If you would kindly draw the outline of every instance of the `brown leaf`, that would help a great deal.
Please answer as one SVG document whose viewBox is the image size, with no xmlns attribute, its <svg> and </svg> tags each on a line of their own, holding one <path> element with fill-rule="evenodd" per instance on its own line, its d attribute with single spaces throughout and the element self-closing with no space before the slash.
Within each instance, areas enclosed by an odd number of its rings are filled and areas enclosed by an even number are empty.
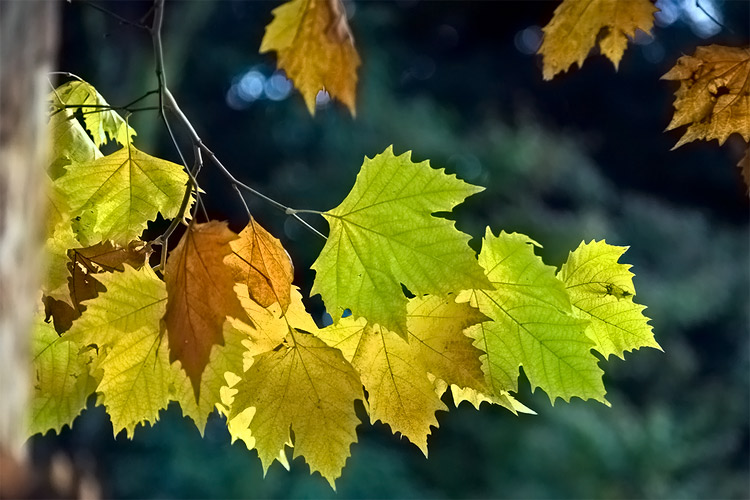
<svg viewBox="0 0 750 500">
<path fill-rule="evenodd" d="M 543 78 L 550 81 L 557 73 L 565 71 L 576 61 L 580 68 L 592 48 L 598 43 L 601 52 L 610 59 L 617 68 L 627 46 L 628 37 L 634 37 L 637 29 L 649 33 L 653 25 L 654 13 L 657 9 L 650 0 L 564 0 L 555 10 L 552 20 L 543 28 L 544 38 L 538 53 L 543 56 Z"/>
<path fill-rule="evenodd" d="M 310 113 L 314 115 L 316 104 L 316 97 L 319 91 L 325 90 L 348 107 L 351 113 L 355 115 L 355 100 L 357 77 L 356 73 L 360 61 L 347 20 L 345 10 L 340 0 L 292 0 L 273 10 L 274 19 L 267 27 L 261 44 L 260 53 L 277 51 L 279 69 L 283 69 L 303 95 L 305 102 Z"/>
<path fill-rule="evenodd" d="M 170 361 L 179 360 L 191 381 L 198 401 L 202 373 L 208 362 L 213 344 L 224 345 L 223 326 L 227 315 L 243 318 L 244 314 L 233 288 L 234 282 L 230 269 L 223 261 L 231 252 L 229 243 L 237 238 L 236 234 L 229 230 L 225 222 L 210 221 L 204 224 L 194 224 L 189 227 L 176 247 L 170 254 L 164 274 L 168 298 L 164 322 L 168 335 L 170 354 Z"/>
<path fill-rule="evenodd" d="M 697 47 L 694 56 L 681 56 L 677 63 L 662 79 L 680 81 L 680 86 L 675 93 L 674 116 L 666 130 L 671 130 L 688 124 L 688 128 L 673 149 L 691 141 L 700 139 L 707 140 L 717 139 L 721 146 L 732 133 L 739 133 L 746 142 L 750 142 L 750 48 L 730 47 L 715 45 Z"/>
<path fill-rule="evenodd" d="M 285 313 L 290 303 L 291 284 L 293 279 L 293 266 L 290 258 L 280 241 L 269 233 L 251 217 L 249 223 L 239 234 L 239 238 L 230 242 L 232 253 L 225 259 L 225 263 L 230 267 L 235 282 L 247 285 L 250 297 L 262 306 L 267 307 L 277 302 Z"/>
<path fill-rule="evenodd" d="M 79 317 L 86 307 L 82 302 L 96 297 L 100 293 L 105 291 L 105 287 L 95 279 L 94 275 L 105 272 L 124 271 L 125 263 L 136 269 L 143 267 L 151 252 L 151 246 L 138 240 L 132 242 L 125 248 L 108 241 L 84 248 L 68 249 L 67 254 L 70 261 L 66 264 L 69 273 L 68 282 L 68 287 L 70 298 L 70 304 L 52 297 L 43 298 L 47 320 L 52 317 L 56 331 L 61 334 L 69 329 L 73 321 Z"/>
</svg>

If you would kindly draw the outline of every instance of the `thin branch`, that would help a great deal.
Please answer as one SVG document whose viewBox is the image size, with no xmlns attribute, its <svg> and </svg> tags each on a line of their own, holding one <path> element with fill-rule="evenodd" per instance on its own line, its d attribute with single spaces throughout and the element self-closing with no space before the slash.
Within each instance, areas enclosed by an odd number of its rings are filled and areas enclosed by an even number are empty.
<svg viewBox="0 0 750 500">
<path fill-rule="evenodd" d="M 148 26 L 127 19 L 121 16 L 106 8 L 100 6 L 92 2 L 88 1 L 83 1 L 82 4 L 86 5 L 107 15 L 113 18 L 123 25 L 127 25 L 141 29 L 147 30 Z"/>
<path fill-rule="evenodd" d="M 706 15 L 709 19 L 722 28 L 725 29 L 734 35 L 734 31 L 730 28 L 729 28 L 718 20 L 711 14 L 700 4 L 700 0 L 695 0 L 695 4 L 698 9 L 702 11 L 704 15 Z"/>
</svg>

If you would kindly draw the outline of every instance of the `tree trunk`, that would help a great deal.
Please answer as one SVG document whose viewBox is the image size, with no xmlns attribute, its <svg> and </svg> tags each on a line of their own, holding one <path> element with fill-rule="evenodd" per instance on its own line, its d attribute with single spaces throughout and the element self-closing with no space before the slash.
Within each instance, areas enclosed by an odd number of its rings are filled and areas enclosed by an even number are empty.
<svg viewBox="0 0 750 500">
<path fill-rule="evenodd" d="M 23 469 L 26 416 L 30 386 L 30 325 L 39 303 L 39 272 L 43 265 L 42 247 L 46 201 L 45 197 L 47 152 L 46 117 L 46 96 L 50 91 L 47 75 L 52 66 L 57 43 L 59 2 L 47 0 L 0 0 L 0 402 L 0 497 L 24 495 Z"/>
</svg>

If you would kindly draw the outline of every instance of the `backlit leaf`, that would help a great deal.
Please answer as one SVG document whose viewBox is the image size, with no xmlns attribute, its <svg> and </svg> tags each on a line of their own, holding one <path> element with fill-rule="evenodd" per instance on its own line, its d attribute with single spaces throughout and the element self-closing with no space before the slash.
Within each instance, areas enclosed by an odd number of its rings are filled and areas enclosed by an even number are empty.
<svg viewBox="0 0 750 500">
<path fill-rule="evenodd" d="M 643 347 L 660 348 L 654 339 L 652 329 L 648 323 L 649 319 L 643 313 L 645 306 L 633 302 L 635 291 L 629 265 L 617 262 L 627 248 L 609 245 L 603 241 L 587 243 L 582 242 L 576 250 L 572 252 L 558 274 L 558 278 L 564 283 L 569 294 L 575 315 L 591 321 L 585 332 L 596 344 L 594 348 L 606 358 L 612 354 L 622 358 L 624 352 Z"/>
<path fill-rule="evenodd" d="M 435 414 L 438 410 L 447 411 L 433 385 L 435 376 L 447 383 L 484 390 L 484 377 L 479 359 L 482 352 L 472 345 L 472 340 L 463 333 L 467 327 L 487 318 L 467 304 L 456 304 L 453 300 L 430 296 L 409 300 L 407 324 L 409 334 L 408 341 L 381 327 L 369 327 L 364 319 L 355 319 L 350 316 L 320 331 L 319 337 L 333 347 L 339 348 L 359 373 L 368 395 L 369 412 L 372 422 L 381 421 L 391 426 L 394 433 L 401 433 L 427 455 L 427 439 L 431 427 L 439 426 Z"/>
<path fill-rule="evenodd" d="M 319 91 L 324 90 L 347 106 L 351 113 L 355 115 L 355 101 L 357 77 L 356 72 L 360 62 L 341 0 L 292 0 L 273 10 L 274 19 L 267 27 L 260 49 L 261 53 L 272 51 L 277 53 L 279 68 L 283 69 L 302 94 L 310 114 L 315 114 L 316 98 Z"/>
<path fill-rule="evenodd" d="M 355 370 L 344 358 L 339 350 L 328 346 L 311 332 L 304 332 L 291 326 L 285 317 L 278 314 L 263 315 L 248 313 L 256 327 L 251 346 L 254 361 L 234 387 L 237 391 L 230 412 L 230 421 L 244 413 L 265 471 L 279 457 L 290 438 L 290 429 L 294 434 L 294 457 L 303 456 L 313 472 L 317 471 L 335 488 L 334 482 L 340 475 L 350 451 L 350 445 L 356 441 L 356 427 L 359 422 L 354 407 L 354 400 L 364 399 L 361 382 Z M 256 408 L 253 415 L 246 413 L 249 408 Z M 292 302 L 290 309 L 297 306 Z"/>
<path fill-rule="evenodd" d="M 196 397 L 198 400 L 203 370 L 208 363 L 213 345 L 224 345 L 223 326 L 227 316 L 244 317 L 242 309 L 233 289 L 234 283 L 230 270 L 224 263 L 224 258 L 232 252 L 229 243 L 238 237 L 222 222 L 213 221 L 203 224 L 193 224 L 188 228 L 168 259 L 164 275 L 169 298 L 164 319 L 168 335 L 171 361 L 179 360 L 192 383 Z"/>
<path fill-rule="evenodd" d="M 93 86 L 84 81 L 74 80 L 65 83 L 58 87 L 53 94 L 53 106 L 60 104 L 68 106 L 76 106 L 76 108 L 67 108 L 66 111 L 74 111 L 79 108 L 87 128 L 94 140 L 96 146 L 100 146 L 111 140 L 116 141 L 122 145 L 128 144 L 136 133 L 116 111 L 108 109 L 109 105 Z"/>
<path fill-rule="evenodd" d="M 476 340 L 475 345 L 487 353 L 483 360 L 483 366 L 494 396 L 506 391 L 516 392 L 520 365 L 534 388 L 541 387 L 548 395 L 553 403 L 558 396 L 567 401 L 576 396 L 582 399 L 592 398 L 606 403 L 601 371 L 591 350 L 595 344 L 584 334 L 589 321 L 573 317 L 569 298 L 562 282 L 556 278 L 554 268 L 545 265 L 533 250 L 535 243 L 526 236 L 515 233 L 494 236 L 488 227 L 479 257 L 479 261 L 494 286 L 494 290 L 473 290 L 460 293 L 459 300 L 469 300 L 471 304 L 493 320 L 469 328 L 468 332 Z"/>
<path fill-rule="evenodd" d="M 55 182 L 67 199 L 73 216 L 80 229 L 78 238 L 85 244 L 108 240 L 124 245 L 138 238 L 146 227 L 148 221 L 154 220 L 159 212 L 166 220 L 177 216 L 188 179 L 182 167 L 171 162 L 150 156 L 136 149 L 131 143 L 109 155 L 87 163 L 66 165 L 66 173 Z"/>
<path fill-rule="evenodd" d="M 567 70 L 575 61 L 580 68 L 591 50 L 598 43 L 601 52 L 610 59 L 617 69 L 628 42 L 628 37 L 633 38 L 637 29 L 649 34 L 653 25 L 654 13 L 658 10 L 650 0 L 564 0 L 555 10 L 552 20 L 543 28 L 544 36 L 539 52 L 543 57 L 543 75 L 545 80 L 550 80 L 558 73 Z"/>
<path fill-rule="evenodd" d="M 160 410 L 168 405 L 172 369 L 169 362 L 167 341 L 160 333 L 159 322 L 166 308 L 167 296 L 165 285 L 147 265 L 137 271 L 126 265 L 123 272 L 101 274 L 96 278 L 107 288 L 105 292 L 86 302 L 86 310 L 64 336 L 82 345 L 96 345 L 99 354 L 96 364 L 102 372 L 102 377 L 97 389 L 112 421 L 115 436 L 124 428 L 130 437 L 138 423 L 156 421 Z"/>
<path fill-rule="evenodd" d="M 330 233 L 324 248 L 312 267 L 317 273 L 311 294 L 320 293 L 332 317 L 340 317 L 344 310 L 350 309 L 356 317 L 365 317 L 369 321 L 406 337 L 406 297 L 402 291 L 402 283 L 415 295 L 444 295 L 464 289 L 485 287 L 489 284 L 468 244 L 469 236 L 456 230 L 453 221 L 433 216 L 434 212 L 448 212 L 467 197 L 482 190 L 430 166 L 428 161 L 412 164 L 409 153 L 396 157 L 390 147 L 385 152 L 372 159 L 366 158 L 352 190 L 340 205 L 324 214 L 330 226 Z"/>
<path fill-rule="evenodd" d="M 72 426 L 73 421 L 85 407 L 87 398 L 95 389 L 95 380 L 89 375 L 89 368 L 93 356 L 91 352 L 80 353 L 80 345 L 59 336 L 51 326 L 38 318 L 35 323 L 32 340 L 33 390 L 31 394 L 29 434 L 44 433 L 51 429 L 59 433 L 65 425 Z"/>
<path fill-rule="evenodd" d="M 235 282 L 245 284 L 249 291 L 251 298 L 265 308 L 278 301 L 283 311 L 288 308 L 290 301 L 291 285 L 293 278 L 293 266 L 290 258 L 278 239 L 270 234 L 251 217 L 249 223 L 239 234 L 239 238 L 230 242 L 232 253 L 226 258 L 225 262 L 231 269 Z"/>
<path fill-rule="evenodd" d="M 677 63 L 662 79 L 680 81 L 680 86 L 675 93 L 675 113 L 666 130 L 670 130 L 687 125 L 687 129 L 674 148 L 695 140 L 707 140 L 717 139 L 721 146 L 732 133 L 738 133 L 746 142 L 750 142 L 750 48 L 730 47 L 715 45 L 697 47 L 694 56 L 681 56 Z"/>
</svg>

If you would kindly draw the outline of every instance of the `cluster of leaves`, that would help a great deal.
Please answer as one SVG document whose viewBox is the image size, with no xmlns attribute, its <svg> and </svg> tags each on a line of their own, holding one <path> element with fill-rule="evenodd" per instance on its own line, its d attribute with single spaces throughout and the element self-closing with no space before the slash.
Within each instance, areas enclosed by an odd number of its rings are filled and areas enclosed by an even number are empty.
<svg viewBox="0 0 750 500">
<path fill-rule="evenodd" d="M 275 19 L 268 25 L 260 52 L 277 51 L 279 65 L 293 81 L 302 94 L 310 112 L 314 114 L 316 94 L 323 89 L 340 100 L 354 113 L 354 96 L 356 84 L 356 70 L 360 63 L 347 22 L 344 9 L 339 0 L 293 0 L 274 10 Z M 694 140 L 718 140 L 720 145 L 734 132 L 750 144 L 750 49 L 712 45 L 697 48 L 694 56 L 682 56 L 663 79 L 680 81 L 680 86 L 675 95 L 675 114 L 667 130 L 689 126 L 674 148 Z M 550 80 L 559 73 L 567 71 L 575 62 L 580 67 L 595 47 L 618 67 L 629 42 L 639 30 L 650 35 L 658 9 L 651 0 L 564 0 L 556 9 L 550 22 L 543 28 L 544 37 L 538 53 L 542 56 L 542 72 L 545 80 Z M 750 145 L 739 165 L 750 188 Z"/>
<path fill-rule="evenodd" d="M 140 240 L 150 220 L 180 217 L 189 179 L 181 166 L 146 154 L 133 145 L 135 133 L 88 82 L 71 81 L 51 93 L 50 219 L 46 244 L 49 260 L 42 292 L 47 321 L 40 312 L 34 331 L 34 399 L 29 431 L 35 433 L 70 425 L 93 392 L 110 415 L 114 432 L 132 436 L 137 424 L 154 422 L 170 401 L 176 401 L 202 433 L 209 415 L 216 409 L 226 416 L 230 434 L 256 450 L 265 469 L 276 460 L 288 466 L 287 446 L 334 485 L 357 438 L 356 400 L 364 405 L 372 422 L 383 421 L 427 454 L 427 437 L 437 424 L 436 411 L 448 411 L 441 398 L 449 388 L 456 404 L 466 400 L 478 408 L 483 401 L 517 412 L 534 413 L 514 398 L 521 366 L 534 388 L 542 388 L 552 400 L 593 399 L 607 404 L 599 359 L 645 346 L 658 348 L 642 306 L 636 303 L 630 266 L 618 262 L 626 248 L 595 241 L 580 244 L 558 271 L 535 255 L 537 244 L 525 235 L 486 232 L 478 257 L 452 221 L 433 214 L 449 212 L 467 197 L 483 189 L 390 149 L 364 162 L 352 190 L 339 206 L 323 214 L 330 226 L 329 237 L 313 267 L 317 274 L 312 291 L 321 295 L 335 322 L 321 329 L 305 309 L 300 292 L 292 285 L 293 266 L 281 243 L 252 218 L 238 235 L 221 222 L 184 221 L 185 231 L 162 268 L 149 265 L 152 243 Z M 105 157 L 98 148 L 110 139 L 122 147 Z"/>
</svg>

